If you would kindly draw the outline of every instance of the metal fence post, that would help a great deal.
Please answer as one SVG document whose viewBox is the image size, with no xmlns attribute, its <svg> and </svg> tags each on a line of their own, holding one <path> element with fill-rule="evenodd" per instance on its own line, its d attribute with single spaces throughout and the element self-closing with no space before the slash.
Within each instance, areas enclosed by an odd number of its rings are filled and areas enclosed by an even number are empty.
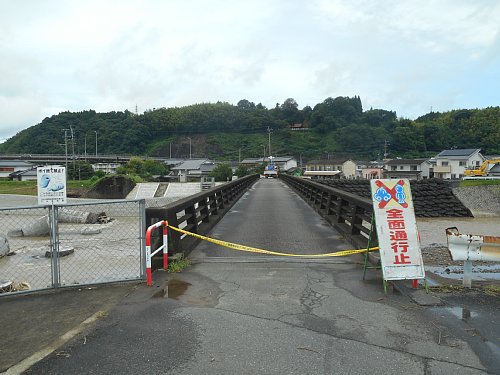
<svg viewBox="0 0 500 375">
<path fill-rule="evenodd" d="M 58 207 L 53 205 L 49 206 L 49 217 L 50 239 L 51 265 L 52 287 L 57 288 L 61 286 L 60 277 L 59 250 L 59 244 L 58 217 Z"/>
<path fill-rule="evenodd" d="M 139 202 L 139 230 L 140 252 L 140 278 L 145 280 L 146 276 L 146 252 L 145 243 L 146 221 L 146 210 L 145 199 L 141 199 Z"/>
</svg>

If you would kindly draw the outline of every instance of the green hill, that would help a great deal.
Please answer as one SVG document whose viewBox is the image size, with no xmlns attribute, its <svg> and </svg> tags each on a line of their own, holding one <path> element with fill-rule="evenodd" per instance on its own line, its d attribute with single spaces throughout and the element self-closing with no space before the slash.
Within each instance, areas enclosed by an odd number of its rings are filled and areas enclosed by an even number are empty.
<svg viewBox="0 0 500 375">
<path fill-rule="evenodd" d="M 447 148 L 481 148 L 484 154 L 500 154 L 500 106 L 483 109 L 457 110 L 442 113 L 432 112 L 413 120 L 398 118 L 394 111 L 379 109 L 362 110 L 361 98 L 338 97 L 326 99 L 312 108 L 308 106 L 301 109 L 293 98 L 270 109 L 243 99 L 235 105 L 223 102 L 195 104 L 190 106 L 149 110 L 139 116 L 128 111 L 118 112 L 98 113 L 92 110 L 80 112 L 62 112 L 24 130 L 0 145 L 0 153 L 64 154 L 64 129 L 66 129 L 68 149 L 72 153 L 73 142 L 77 154 L 94 154 L 97 131 L 98 154 L 147 155 L 181 157 L 189 156 L 190 142 L 193 157 L 207 156 L 219 159 L 234 159 L 261 156 L 268 153 L 268 128 L 272 129 L 272 154 L 277 155 L 293 155 L 297 157 L 314 158 L 325 157 L 330 154 L 369 159 L 383 157 L 384 144 L 388 144 L 389 157 L 408 157 L 429 156 Z M 291 131 L 290 124 L 301 124 L 309 130 L 301 131 Z"/>
</svg>

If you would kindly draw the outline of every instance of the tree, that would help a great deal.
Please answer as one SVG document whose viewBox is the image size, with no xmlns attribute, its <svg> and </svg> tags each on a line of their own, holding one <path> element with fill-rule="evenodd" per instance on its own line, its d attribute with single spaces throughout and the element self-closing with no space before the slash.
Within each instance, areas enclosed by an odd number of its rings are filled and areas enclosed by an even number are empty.
<svg viewBox="0 0 500 375">
<path fill-rule="evenodd" d="M 222 163 L 224 164 L 218 164 L 210 174 L 210 177 L 214 177 L 216 181 L 230 181 L 232 177 L 232 172 L 231 168 L 228 164 Z"/>
<path fill-rule="evenodd" d="M 120 174 L 134 175 L 139 176 L 144 179 L 150 179 L 154 175 L 165 175 L 168 173 L 168 169 L 163 163 L 155 161 L 150 159 L 145 160 L 136 157 L 129 159 L 129 162 L 124 165 L 117 168 L 117 173 Z"/>
<path fill-rule="evenodd" d="M 303 117 L 301 113 L 298 108 L 298 103 L 293 98 L 289 98 L 279 107 L 279 111 L 281 115 L 280 118 L 284 120 L 289 124 L 297 123 L 301 123 L 303 121 Z"/>
<path fill-rule="evenodd" d="M 244 166 L 240 165 L 235 172 L 236 176 L 239 178 L 246 176 L 248 173 L 248 169 Z"/>
<path fill-rule="evenodd" d="M 71 180 L 86 180 L 91 178 L 94 174 L 94 170 L 90 164 L 82 161 L 75 161 L 75 163 L 72 162 L 68 164 L 68 178 Z"/>
<path fill-rule="evenodd" d="M 154 160 L 148 159 L 143 162 L 143 172 L 144 174 L 155 175 L 160 175 L 162 176 L 167 174 L 168 173 L 168 169 L 165 164 Z"/>
</svg>

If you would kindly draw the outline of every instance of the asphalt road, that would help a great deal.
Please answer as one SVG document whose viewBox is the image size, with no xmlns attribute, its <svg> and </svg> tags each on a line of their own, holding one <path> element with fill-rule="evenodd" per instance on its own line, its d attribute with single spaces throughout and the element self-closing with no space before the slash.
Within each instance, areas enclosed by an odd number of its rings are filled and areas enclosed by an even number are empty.
<svg viewBox="0 0 500 375">
<path fill-rule="evenodd" d="M 141 286 L 101 317 L 95 326 L 75 336 L 72 340 L 27 370 L 27 374 L 344 374 L 480 374 L 497 371 L 495 365 L 480 359 L 490 355 L 487 345 L 472 347 L 467 340 L 467 327 L 446 327 L 423 307 L 416 304 L 404 295 L 391 292 L 384 294 L 378 270 L 370 272 L 363 282 L 359 256 L 321 260 L 267 257 L 262 255 L 244 254 L 202 243 L 192 252 L 193 265 L 180 274 L 155 273 L 155 287 Z M 233 208 L 211 233 L 213 237 L 267 249 L 301 253 L 329 252 L 347 247 L 336 232 L 279 180 L 260 180 Z"/>
<path fill-rule="evenodd" d="M 317 254 L 328 253 L 353 248 L 338 233 L 290 188 L 280 180 L 270 179 L 261 179 L 240 199 L 212 231 L 211 236 L 218 239 L 273 251 L 300 254 Z M 194 255 L 212 257 L 259 256 L 256 254 L 236 251 L 206 242 L 202 242 L 198 247 Z"/>
</svg>

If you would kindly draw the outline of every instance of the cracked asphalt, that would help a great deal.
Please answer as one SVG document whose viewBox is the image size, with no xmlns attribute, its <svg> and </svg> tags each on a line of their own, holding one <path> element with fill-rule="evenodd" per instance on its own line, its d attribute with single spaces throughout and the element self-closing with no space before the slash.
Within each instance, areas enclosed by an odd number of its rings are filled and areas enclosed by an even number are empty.
<svg viewBox="0 0 500 375">
<path fill-rule="evenodd" d="M 268 257 L 222 249 L 208 243 L 201 243 L 190 256 L 194 264 L 180 274 L 155 273 L 155 284 L 153 288 L 138 286 L 94 324 L 25 372 L 29 374 L 273 374 L 469 374 L 498 373 L 497 364 L 483 360 L 488 356 L 488 345 L 472 347 L 462 333 L 451 328 L 444 330 L 441 322 L 432 320 L 425 307 L 417 305 L 404 295 L 390 291 L 384 295 L 378 271 L 370 271 L 366 280 L 362 280 L 361 257 L 355 256 L 323 260 Z M 213 237 L 272 250 L 309 254 L 349 248 L 339 235 L 279 180 L 260 180 L 233 208 L 212 232 Z"/>
</svg>

